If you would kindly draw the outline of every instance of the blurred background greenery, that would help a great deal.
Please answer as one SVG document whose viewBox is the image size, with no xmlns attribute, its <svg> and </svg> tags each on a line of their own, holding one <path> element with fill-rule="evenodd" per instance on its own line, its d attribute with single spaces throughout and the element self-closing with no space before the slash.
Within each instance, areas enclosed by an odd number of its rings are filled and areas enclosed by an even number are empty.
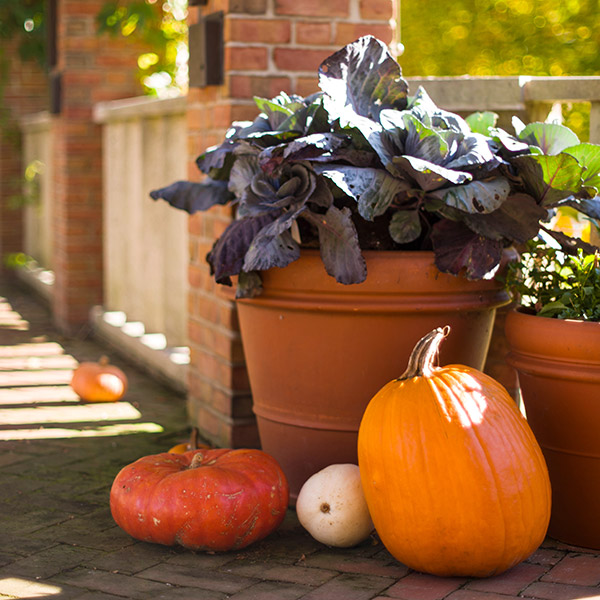
<svg viewBox="0 0 600 600">
<path fill-rule="evenodd" d="M 549 76 L 600 75 L 600 2 L 596 0 L 454 0 L 450 3 L 443 0 L 401 0 L 400 40 L 405 49 L 401 62 L 405 76 L 453 76 L 466 74 L 476 76 L 501 76 L 524 75 Z"/>
</svg>

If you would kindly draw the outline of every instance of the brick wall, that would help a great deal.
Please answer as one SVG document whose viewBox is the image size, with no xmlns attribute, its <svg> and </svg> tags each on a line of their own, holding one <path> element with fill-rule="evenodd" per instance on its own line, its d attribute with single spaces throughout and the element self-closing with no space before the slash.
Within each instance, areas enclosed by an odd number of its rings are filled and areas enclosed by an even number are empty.
<svg viewBox="0 0 600 600">
<path fill-rule="evenodd" d="M 141 91 L 135 79 L 136 64 L 141 48 L 121 37 L 97 36 L 95 20 L 104 0 L 58 0 L 57 64 L 55 68 L 61 75 L 61 109 L 53 124 L 54 149 L 55 153 L 54 209 L 55 232 L 54 265 L 56 280 L 53 303 L 54 318 L 59 328 L 66 332 L 75 333 L 87 325 L 90 306 L 102 303 L 102 179 L 101 128 L 92 121 L 93 106 L 96 102 L 139 95 Z"/>
<path fill-rule="evenodd" d="M 189 178 L 198 180 L 200 175 L 193 161 L 203 150 L 220 142 L 231 121 L 253 119 L 257 113 L 252 96 L 272 97 L 283 91 L 305 96 L 317 90 L 317 69 L 322 60 L 346 44 L 363 35 L 372 34 L 388 44 L 394 39 L 395 0 L 218 0 L 209 0 L 207 7 L 190 9 L 189 22 L 196 23 L 200 15 L 224 10 L 225 56 L 225 85 L 189 90 L 188 104 Z M 222 446 L 257 446 L 259 442 L 252 410 L 251 396 L 232 292 L 213 283 L 205 258 L 214 241 L 229 223 L 232 215 L 229 209 L 219 208 L 190 217 L 189 314 L 189 334 L 191 350 L 188 402 L 190 418 L 212 442 Z"/>
<path fill-rule="evenodd" d="M 7 254 L 23 250 L 22 221 L 22 211 L 11 207 L 12 199 L 21 194 L 23 177 L 25 165 L 21 163 L 21 138 L 19 128 L 19 120 L 23 115 L 47 109 L 48 99 L 45 72 L 34 62 L 23 62 L 19 59 L 17 45 L 14 41 L 3 41 L 7 70 L 0 83 L 0 272 L 3 268 L 3 260 Z"/>
</svg>

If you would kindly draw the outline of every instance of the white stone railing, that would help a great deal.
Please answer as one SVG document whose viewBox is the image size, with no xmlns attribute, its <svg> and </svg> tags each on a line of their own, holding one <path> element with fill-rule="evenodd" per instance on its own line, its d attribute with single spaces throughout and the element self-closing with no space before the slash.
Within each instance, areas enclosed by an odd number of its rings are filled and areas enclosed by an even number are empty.
<svg viewBox="0 0 600 600">
<path fill-rule="evenodd" d="M 53 265 L 53 192 L 52 188 L 53 176 L 52 120 L 49 112 L 30 114 L 22 120 L 22 161 L 24 165 L 22 199 L 24 206 L 24 220 L 23 251 L 34 262 L 27 262 L 25 270 L 31 275 L 31 280 L 41 294 L 49 298 L 53 277 L 52 269 Z"/>
<path fill-rule="evenodd" d="M 561 104 L 573 102 L 590 102 L 590 119 L 589 142 L 600 143 L 600 76 L 562 77 L 486 77 L 482 78 L 458 77 L 408 78 L 411 94 L 421 85 L 425 88 L 436 104 L 448 110 L 464 113 L 486 110 L 498 113 L 500 117 L 500 126 L 510 128 L 510 116 L 517 115 L 525 122 L 545 119 L 554 107 L 553 115 L 557 113 L 556 108 Z"/>
<path fill-rule="evenodd" d="M 93 310 L 92 319 L 97 333 L 128 352 L 131 357 L 185 390 L 184 366 L 189 359 L 187 344 L 188 246 L 188 214 L 173 209 L 164 202 L 154 202 L 149 195 L 150 191 L 187 177 L 186 101 L 184 97 L 161 100 L 143 97 L 102 103 L 95 107 L 94 120 L 103 126 L 103 198 L 104 305 Z"/>
<path fill-rule="evenodd" d="M 165 334 L 169 346 L 185 345 L 187 341 L 187 278 L 188 252 L 187 215 L 170 207 L 165 203 L 152 201 L 149 191 L 187 177 L 187 152 L 185 98 L 161 100 L 145 98 L 135 98 L 96 105 L 94 120 L 103 125 L 103 179 L 104 197 L 103 236 L 104 258 L 104 309 L 111 311 L 120 311 L 126 314 L 128 321 L 143 323 L 146 332 Z"/>
</svg>

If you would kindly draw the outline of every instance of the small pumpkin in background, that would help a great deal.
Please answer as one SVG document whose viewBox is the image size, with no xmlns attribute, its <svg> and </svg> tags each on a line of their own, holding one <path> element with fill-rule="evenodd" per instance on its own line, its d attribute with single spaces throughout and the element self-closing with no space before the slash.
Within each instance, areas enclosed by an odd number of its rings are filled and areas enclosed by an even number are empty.
<svg viewBox="0 0 600 600">
<path fill-rule="evenodd" d="M 128 383 L 127 377 L 122 370 L 115 366 L 110 364 L 108 357 L 103 356 L 96 362 L 88 361 L 80 363 L 73 373 L 70 386 L 79 397 L 88 402 L 114 402 L 120 400 L 124 395 L 127 389 Z"/>
<path fill-rule="evenodd" d="M 243 548 L 265 537 L 274 531 L 284 519 L 289 499 L 289 487 L 286 477 L 275 459 L 261 450 L 247 449 L 199 449 L 180 454 L 168 452 L 143 457 L 122 469 L 114 479 L 110 494 L 111 513 L 117 525 L 134 538 L 144 541 L 167 545 L 180 545 L 191 550 L 224 551 Z"/>
<path fill-rule="evenodd" d="M 551 493 L 547 468 L 539 446 L 527 422 L 506 390 L 492 378 L 471 367 L 461 365 L 435 366 L 439 345 L 450 329 L 438 328 L 422 338 L 416 345 L 404 374 L 381 389 L 368 404 L 359 428 L 358 458 L 365 497 L 379 537 L 390 553 L 399 561 L 416 570 L 442 576 L 484 577 L 500 573 L 518 564 L 536 550 L 545 537 L 550 515 Z"/>
<path fill-rule="evenodd" d="M 312 475 L 303 485 L 299 493 L 296 504 L 296 511 L 300 523 L 316 540 L 329 546 L 345 548 L 355 546 L 369 537 L 374 528 L 365 499 L 361 484 L 359 466 L 352 464 L 333 464 Z"/>
<path fill-rule="evenodd" d="M 189 441 L 177 444 L 169 449 L 168 452 L 178 454 L 182 454 L 186 452 L 191 450 L 202 449 L 207 449 L 211 447 L 207 444 L 201 443 L 199 441 L 199 431 L 197 427 L 193 427 L 190 436 Z"/>
</svg>

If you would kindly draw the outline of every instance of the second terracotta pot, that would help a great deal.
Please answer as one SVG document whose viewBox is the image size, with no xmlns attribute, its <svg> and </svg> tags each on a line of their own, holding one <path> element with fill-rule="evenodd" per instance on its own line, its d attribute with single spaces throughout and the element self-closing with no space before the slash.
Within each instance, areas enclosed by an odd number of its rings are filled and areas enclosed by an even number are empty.
<svg viewBox="0 0 600 600">
<path fill-rule="evenodd" d="M 414 344 L 426 333 L 436 327 L 450 325 L 451 333 L 441 349 L 441 364 L 460 363 L 483 369 L 493 326 L 495 309 L 508 302 L 508 296 L 495 281 L 472 281 L 439 272 L 433 264 L 433 254 L 428 252 L 365 252 L 368 274 L 365 283 L 344 286 L 325 273 L 318 251 L 304 253 L 302 257 L 284 269 L 272 269 L 263 274 L 264 293 L 257 298 L 238 301 L 240 325 L 262 449 L 271 454 L 279 461 L 290 482 L 292 505 L 305 480 L 320 469 L 335 463 L 356 463 L 357 432 L 363 412 L 372 396 L 386 383 L 403 372 Z"/>
<path fill-rule="evenodd" d="M 527 419 L 541 447 L 548 467 L 552 489 L 552 510 L 548 534 L 561 541 L 580 546 L 600 549 L 600 323 L 540 317 L 518 311 L 511 311 L 506 318 L 506 335 L 510 350 L 507 361 L 517 369 Z"/>
</svg>

